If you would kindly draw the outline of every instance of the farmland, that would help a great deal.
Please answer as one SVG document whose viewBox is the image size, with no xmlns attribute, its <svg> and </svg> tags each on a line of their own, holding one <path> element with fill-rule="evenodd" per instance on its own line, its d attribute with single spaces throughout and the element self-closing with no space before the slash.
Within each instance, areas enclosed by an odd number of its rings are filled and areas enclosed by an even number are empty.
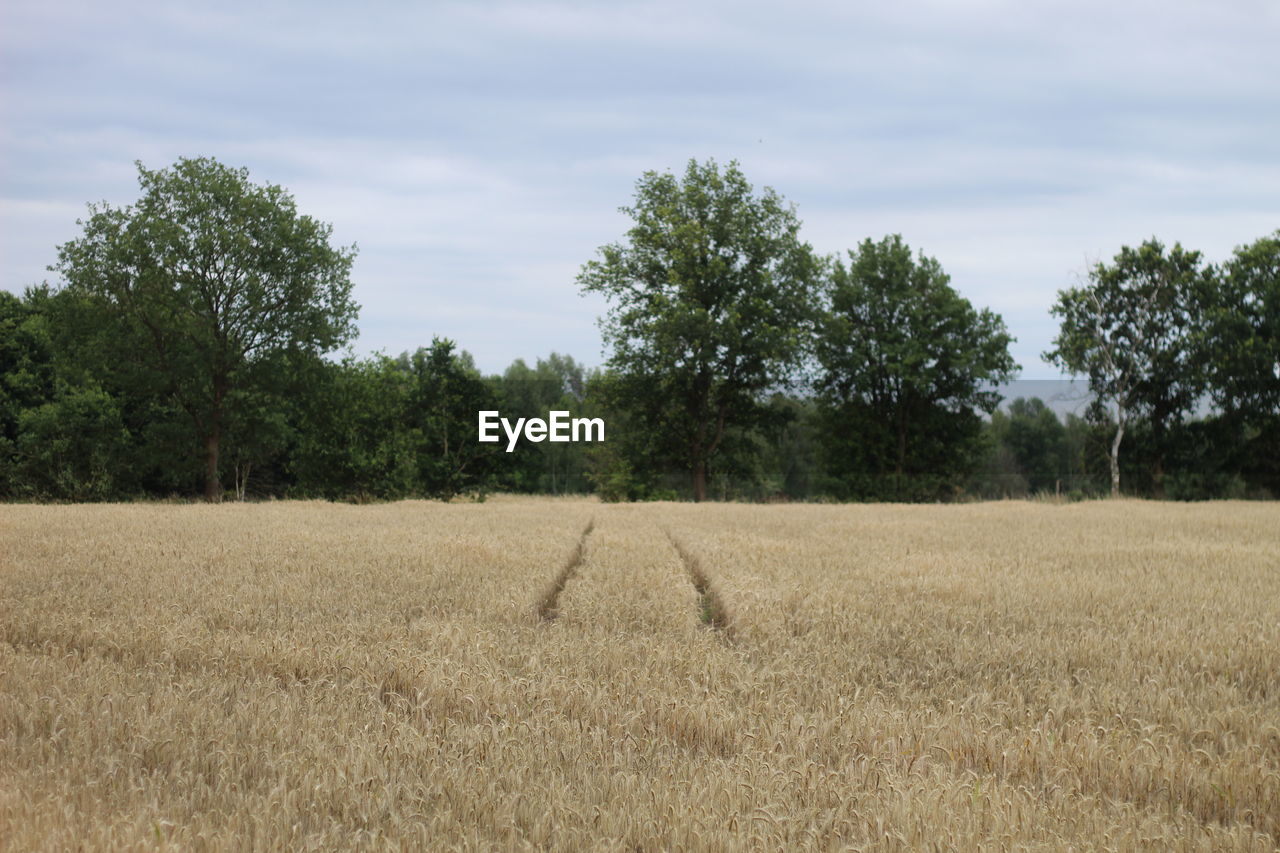
<svg viewBox="0 0 1280 853">
<path fill-rule="evenodd" d="M 405 847 L 622 849 L 951 848 L 1274 850 L 1280 833 L 1280 509 L 1264 503 L 1169 504 L 1132 501 L 952 505 L 606 505 L 583 499 L 497 498 L 484 503 L 0 506 L 0 844 L 4 849 Z"/>
</svg>

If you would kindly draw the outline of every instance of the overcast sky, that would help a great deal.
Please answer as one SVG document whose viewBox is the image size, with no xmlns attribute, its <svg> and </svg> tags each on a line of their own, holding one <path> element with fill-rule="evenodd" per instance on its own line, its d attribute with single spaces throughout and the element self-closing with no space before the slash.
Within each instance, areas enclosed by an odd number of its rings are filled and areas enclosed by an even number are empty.
<svg viewBox="0 0 1280 853">
<path fill-rule="evenodd" d="M 1280 2 L 1211 2 L 655 3 L 277 3 L 165 4 L 4 2 L 0 7 L 0 287 L 13 291 L 55 276 L 45 270 L 91 200 L 123 205 L 138 199 L 135 160 L 157 169 L 182 156 L 211 156 L 292 191 L 301 211 L 333 223 L 337 242 L 360 244 L 353 275 L 360 314 L 356 352 L 411 350 L 440 334 L 457 340 L 487 373 L 558 349 L 593 365 L 604 361 L 596 321 L 605 303 L 579 295 L 574 276 L 600 245 L 619 239 L 630 223 L 620 212 L 645 169 L 681 171 L 689 158 L 737 159 L 751 183 L 771 186 L 796 205 L 809 243 L 826 254 L 895 232 L 940 261 L 963 296 L 1004 316 L 1024 378 L 1057 376 L 1039 357 L 1055 333 L 1047 310 L 1059 288 L 1075 283 L 1088 264 L 1153 235 L 1223 258 L 1236 246 L 1280 228 Z"/>
</svg>

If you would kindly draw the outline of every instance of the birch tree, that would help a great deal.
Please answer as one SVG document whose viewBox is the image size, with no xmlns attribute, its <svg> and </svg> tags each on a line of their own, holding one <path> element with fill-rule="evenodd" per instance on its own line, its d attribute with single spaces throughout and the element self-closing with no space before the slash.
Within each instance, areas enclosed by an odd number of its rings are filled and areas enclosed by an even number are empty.
<svg viewBox="0 0 1280 853">
<path fill-rule="evenodd" d="M 1097 263 L 1089 272 L 1086 284 L 1061 291 L 1050 313 L 1061 320 L 1060 331 L 1043 359 L 1076 375 L 1087 375 L 1092 393 L 1115 410 L 1115 428 L 1109 454 L 1111 496 L 1120 495 L 1119 451 L 1127 428 L 1135 416 L 1149 417 L 1158 444 L 1152 474 L 1157 496 L 1162 496 L 1163 458 L 1159 443 L 1169 424 L 1190 411 L 1204 386 L 1194 360 L 1192 327 L 1196 319 L 1190 308 L 1197 286 L 1210 271 L 1202 268 L 1200 252 L 1185 250 L 1177 243 L 1166 254 L 1165 247 L 1153 237 L 1136 248 L 1123 247 L 1111 264 Z"/>
</svg>

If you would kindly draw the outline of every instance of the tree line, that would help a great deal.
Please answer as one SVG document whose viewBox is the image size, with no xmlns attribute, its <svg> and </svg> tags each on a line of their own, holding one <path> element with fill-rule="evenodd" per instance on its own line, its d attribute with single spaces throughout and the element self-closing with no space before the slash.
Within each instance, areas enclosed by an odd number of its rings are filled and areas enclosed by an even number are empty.
<svg viewBox="0 0 1280 853">
<path fill-rule="evenodd" d="M 599 324 L 610 356 L 594 370 L 556 352 L 487 377 L 447 338 L 399 356 L 333 357 L 354 337 L 357 314 L 350 274 L 357 247 L 332 246 L 331 227 L 299 213 L 291 194 L 207 157 L 155 171 L 139 166 L 141 198 L 130 207 L 91 206 L 79 237 L 57 248 L 58 282 L 0 295 L 0 499 L 80 501 L 179 496 L 304 497 L 356 500 L 483 495 L 489 492 L 598 493 L 605 499 L 940 500 L 1050 493 L 1072 496 L 1127 493 L 1176 498 L 1275 496 L 1280 482 L 1280 232 L 1240 247 L 1224 264 L 1209 264 L 1200 253 L 1150 239 L 1090 268 L 1085 280 L 1059 292 L 1051 310 L 1061 327 L 1045 360 L 1087 380 L 1094 399 L 1084 415 L 1061 418 L 1040 400 L 1016 400 L 1002 411 L 999 387 L 1018 372 L 1002 317 L 961 297 L 938 261 L 893 235 L 824 257 L 802 239 L 796 209 L 772 189 L 754 190 L 736 164 L 691 161 L 683 174 L 648 172 L 637 182 L 629 231 L 582 266 L 577 287 L 605 296 L 610 308 Z M 604 444 L 521 443 L 514 452 L 476 441 L 476 412 L 495 409 L 510 417 L 541 417 L 554 408 L 606 419 Z"/>
</svg>

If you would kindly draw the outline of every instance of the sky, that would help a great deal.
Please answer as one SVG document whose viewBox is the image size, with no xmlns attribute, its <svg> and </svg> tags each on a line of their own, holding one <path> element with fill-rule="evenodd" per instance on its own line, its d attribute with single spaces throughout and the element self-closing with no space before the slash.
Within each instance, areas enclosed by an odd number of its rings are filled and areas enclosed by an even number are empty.
<svg viewBox="0 0 1280 853">
<path fill-rule="evenodd" d="M 399 354 L 447 336 L 472 353 L 485 373 L 558 350 L 593 366 L 605 361 L 596 320 L 608 305 L 580 294 L 574 278 L 600 246 L 624 238 L 636 181 L 647 170 L 681 172 L 690 158 L 735 161 L 757 189 L 769 185 L 797 207 L 805 239 L 820 253 L 838 253 L 893 232 L 939 261 L 963 297 L 1004 317 L 1024 379 L 1056 378 L 1059 371 L 1041 360 L 1057 329 L 1049 310 L 1058 290 L 1081 282 L 1089 266 L 1151 236 L 1203 251 L 1211 262 L 1280 227 L 1280 3 L 1270 0 L 1199 2 L 732 2 L 200 3 L 71 3 L 6 0 L 0 7 L 0 287 L 14 292 L 48 279 L 58 245 L 76 237 L 88 202 L 133 203 L 139 196 L 135 161 L 159 169 L 182 157 L 210 156 L 291 191 L 301 212 L 333 224 L 335 243 L 359 245 L 353 276 L 361 333 L 353 352 Z"/>
</svg>

